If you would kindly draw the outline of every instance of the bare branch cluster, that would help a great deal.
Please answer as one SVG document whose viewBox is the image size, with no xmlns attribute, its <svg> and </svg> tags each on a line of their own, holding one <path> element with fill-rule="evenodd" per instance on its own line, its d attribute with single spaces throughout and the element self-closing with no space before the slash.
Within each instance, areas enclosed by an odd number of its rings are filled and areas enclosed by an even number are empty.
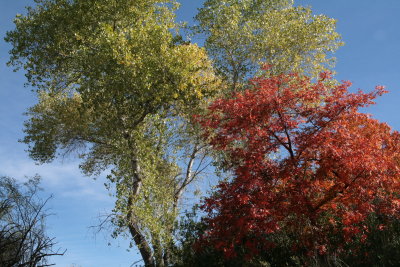
<svg viewBox="0 0 400 267">
<path fill-rule="evenodd" d="M 66 251 L 54 250 L 55 243 L 55 239 L 46 235 L 45 228 L 45 219 L 49 214 L 45 207 L 51 196 L 42 201 L 38 196 L 39 189 L 39 177 L 36 176 L 22 185 L 18 184 L 15 179 L 8 177 L 0 177 L 0 266 L 9 267 L 29 267 L 50 266 L 55 265 L 48 262 L 49 256 L 63 255 Z"/>
</svg>

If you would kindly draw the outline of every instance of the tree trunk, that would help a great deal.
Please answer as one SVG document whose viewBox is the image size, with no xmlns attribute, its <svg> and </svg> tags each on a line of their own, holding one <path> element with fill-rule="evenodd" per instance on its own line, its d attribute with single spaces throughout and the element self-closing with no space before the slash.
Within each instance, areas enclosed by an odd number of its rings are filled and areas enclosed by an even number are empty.
<svg viewBox="0 0 400 267">
<path fill-rule="evenodd" d="M 158 237 L 157 237 L 153 239 L 154 259 L 155 257 L 156 266 L 159 267 L 165 267 L 164 259 L 163 255 L 163 251 L 161 243 Z"/>
<path fill-rule="evenodd" d="M 132 146 L 133 153 L 131 162 L 132 174 L 132 179 L 131 181 L 132 185 L 130 195 L 128 201 L 128 210 L 127 218 L 128 226 L 130 233 L 133 238 L 135 243 L 138 248 L 143 260 L 146 267 L 156 267 L 156 263 L 155 263 L 152 250 L 148 242 L 145 237 L 142 233 L 139 226 L 137 225 L 135 217 L 132 211 L 132 207 L 134 202 L 134 198 L 139 194 L 142 184 L 142 180 L 140 176 L 140 168 L 137 157 L 135 146 Z"/>
<path fill-rule="evenodd" d="M 146 267 L 156 267 L 155 263 L 153 258 L 152 251 L 147 241 L 143 235 L 141 233 L 139 228 L 134 222 L 130 222 L 129 226 L 129 230 L 134 240 L 136 245 L 138 248 L 143 260 Z"/>
</svg>

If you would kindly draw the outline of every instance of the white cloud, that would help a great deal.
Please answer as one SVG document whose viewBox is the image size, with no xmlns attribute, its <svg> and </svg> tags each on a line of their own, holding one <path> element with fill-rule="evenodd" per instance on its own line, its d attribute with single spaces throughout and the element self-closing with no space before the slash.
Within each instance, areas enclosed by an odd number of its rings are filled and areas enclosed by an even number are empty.
<svg viewBox="0 0 400 267">
<path fill-rule="evenodd" d="M 97 180 L 84 176 L 78 168 L 79 162 L 75 161 L 67 162 L 61 162 L 57 161 L 47 164 L 38 165 L 28 158 L 18 159 L 5 157 L 4 155 L 0 155 L 0 175 L 10 176 L 20 181 L 24 180 L 26 176 L 33 176 L 37 174 L 41 176 L 42 180 L 41 186 L 49 193 L 57 194 L 59 197 L 78 198 L 84 197 L 99 201 L 111 201 L 104 186 L 104 178 L 100 178 Z"/>
</svg>

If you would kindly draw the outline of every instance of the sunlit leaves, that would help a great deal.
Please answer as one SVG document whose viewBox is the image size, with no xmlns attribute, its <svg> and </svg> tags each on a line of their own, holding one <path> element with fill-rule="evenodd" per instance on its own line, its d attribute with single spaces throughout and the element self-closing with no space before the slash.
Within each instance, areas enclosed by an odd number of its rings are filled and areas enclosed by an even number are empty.
<svg viewBox="0 0 400 267">
<path fill-rule="evenodd" d="M 370 93 L 348 93 L 349 81 L 338 85 L 331 82 L 329 73 L 323 73 L 316 83 L 307 77 L 295 74 L 259 78 L 252 80 L 254 88 L 214 102 L 210 107 L 210 114 L 199 119 L 205 130 L 206 134 L 214 148 L 228 154 L 225 165 L 235 173 L 233 182 L 222 183 L 214 197 L 207 199 L 204 206 L 209 215 L 206 221 L 210 227 L 203 238 L 219 249 L 224 249 L 228 258 L 237 254 L 235 249 L 245 242 L 251 242 L 253 249 L 248 250 L 249 256 L 254 255 L 273 246 L 275 237 L 283 234 L 295 237 L 290 245 L 295 250 L 306 250 L 311 256 L 315 253 L 338 252 L 347 243 L 357 239 L 365 240 L 368 235 L 366 220 L 371 214 L 381 214 L 390 218 L 398 218 L 400 213 L 399 199 L 400 187 L 400 134 L 385 124 L 373 119 L 369 115 L 358 112 L 359 108 L 373 104 L 374 99 L 386 91 L 380 86 Z M 335 241 L 330 240 L 335 234 Z"/>
<path fill-rule="evenodd" d="M 86 175 L 98 175 L 105 171 L 111 171 L 108 177 L 117 198 L 115 209 L 117 231 L 124 231 L 133 219 L 147 240 L 165 243 L 170 241 L 174 222 L 176 218 L 175 196 L 177 184 L 177 176 L 182 172 L 178 166 L 176 157 L 170 156 L 170 151 L 181 149 L 171 139 L 183 138 L 190 144 L 189 134 L 182 132 L 191 113 L 199 110 L 219 89 L 219 83 L 214 73 L 213 67 L 204 50 L 196 45 L 176 42 L 179 28 L 174 21 L 177 2 L 172 0 L 159 1 L 153 0 L 124 1 L 116 0 L 37 0 L 35 8 L 29 8 L 27 14 L 17 17 L 15 30 L 8 32 L 6 40 L 12 44 L 10 64 L 16 67 L 23 67 L 27 73 L 28 82 L 37 89 L 38 103 L 27 111 L 29 118 L 25 126 L 25 142 L 29 144 L 29 150 L 31 157 L 42 163 L 51 161 L 56 157 L 74 152 L 82 159 L 81 168 Z M 180 120 L 184 126 L 180 128 L 169 127 L 170 122 L 175 119 Z"/>
<path fill-rule="evenodd" d="M 205 47 L 213 58 L 218 69 L 229 81 L 233 83 L 232 87 L 237 89 L 241 87 L 240 83 L 260 70 L 260 65 L 267 63 L 273 66 L 272 72 L 276 74 L 284 72 L 304 72 L 315 76 L 321 71 L 331 66 L 334 60 L 330 55 L 341 45 L 340 37 L 335 31 L 335 21 L 323 15 L 312 15 L 311 10 L 303 7 L 293 7 L 292 1 L 282 0 L 257 1 L 249 0 L 242 1 L 234 0 L 222 1 L 218 0 L 207 0 L 196 17 L 199 24 L 196 31 L 206 36 Z"/>
</svg>

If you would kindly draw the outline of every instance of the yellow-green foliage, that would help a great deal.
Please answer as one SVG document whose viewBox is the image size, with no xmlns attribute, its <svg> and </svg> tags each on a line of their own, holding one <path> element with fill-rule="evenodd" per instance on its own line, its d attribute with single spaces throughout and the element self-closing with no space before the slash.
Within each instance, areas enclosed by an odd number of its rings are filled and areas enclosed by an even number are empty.
<svg viewBox="0 0 400 267">
<path fill-rule="evenodd" d="M 330 53 L 334 52 L 341 44 L 339 34 L 335 32 L 335 20 L 322 15 L 313 15 L 309 8 L 293 7 L 293 1 L 287 0 L 207 0 L 196 17 L 199 24 L 196 28 L 197 32 L 205 35 L 206 39 L 205 46 L 213 58 L 218 69 L 230 82 L 239 83 L 259 71 L 261 65 L 266 63 L 271 65 L 273 73 L 292 72 L 306 73 L 313 76 L 333 65 L 335 59 L 330 57 Z"/>
<path fill-rule="evenodd" d="M 81 168 L 86 175 L 97 175 L 108 168 L 112 169 L 109 179 L 114 186 L 117 199 L 115 211 L 118 215 L 114 221 L 122 232 L 127 225 L 126 215 L 131 213 L 150 242 L 155 238 L 168 242 L 176 215 L 173 205 L 177 183 L 175 179 L 180 172 L 176 159 L 166 154 L 173 149 L 169 140 L 178 129 L 166 127 L 172 117 L 187 118 L 189 110 L 196 110 L 220 88 L 211 63 L 204 49 L 194 44 L 180 44 L 174 41 L 179 29 L 174 21 L 174 12 L 178 4 L 172 0 L 158 1 L 150 0 L 36 0 L 37 6 L 29 9 L 27 15 L 16 17 L 16 29 L 8 33 L 6 40 L 12 44 L 10 65 L 26 69 L 28 82 L 37 88 L 39 102 L 29 109 L 25 130 L 26 136 L 24 141 L 30 145 L 29 150 L 31 157 L 40 162 L 50 162 L 60 153 L 77 152 L 82 161 Z M 135 196 L 133 204 L 129 202 L 132 192 L 134 170 L 131 161 L 137 157 L 143 189 Z"/>
</svg>

